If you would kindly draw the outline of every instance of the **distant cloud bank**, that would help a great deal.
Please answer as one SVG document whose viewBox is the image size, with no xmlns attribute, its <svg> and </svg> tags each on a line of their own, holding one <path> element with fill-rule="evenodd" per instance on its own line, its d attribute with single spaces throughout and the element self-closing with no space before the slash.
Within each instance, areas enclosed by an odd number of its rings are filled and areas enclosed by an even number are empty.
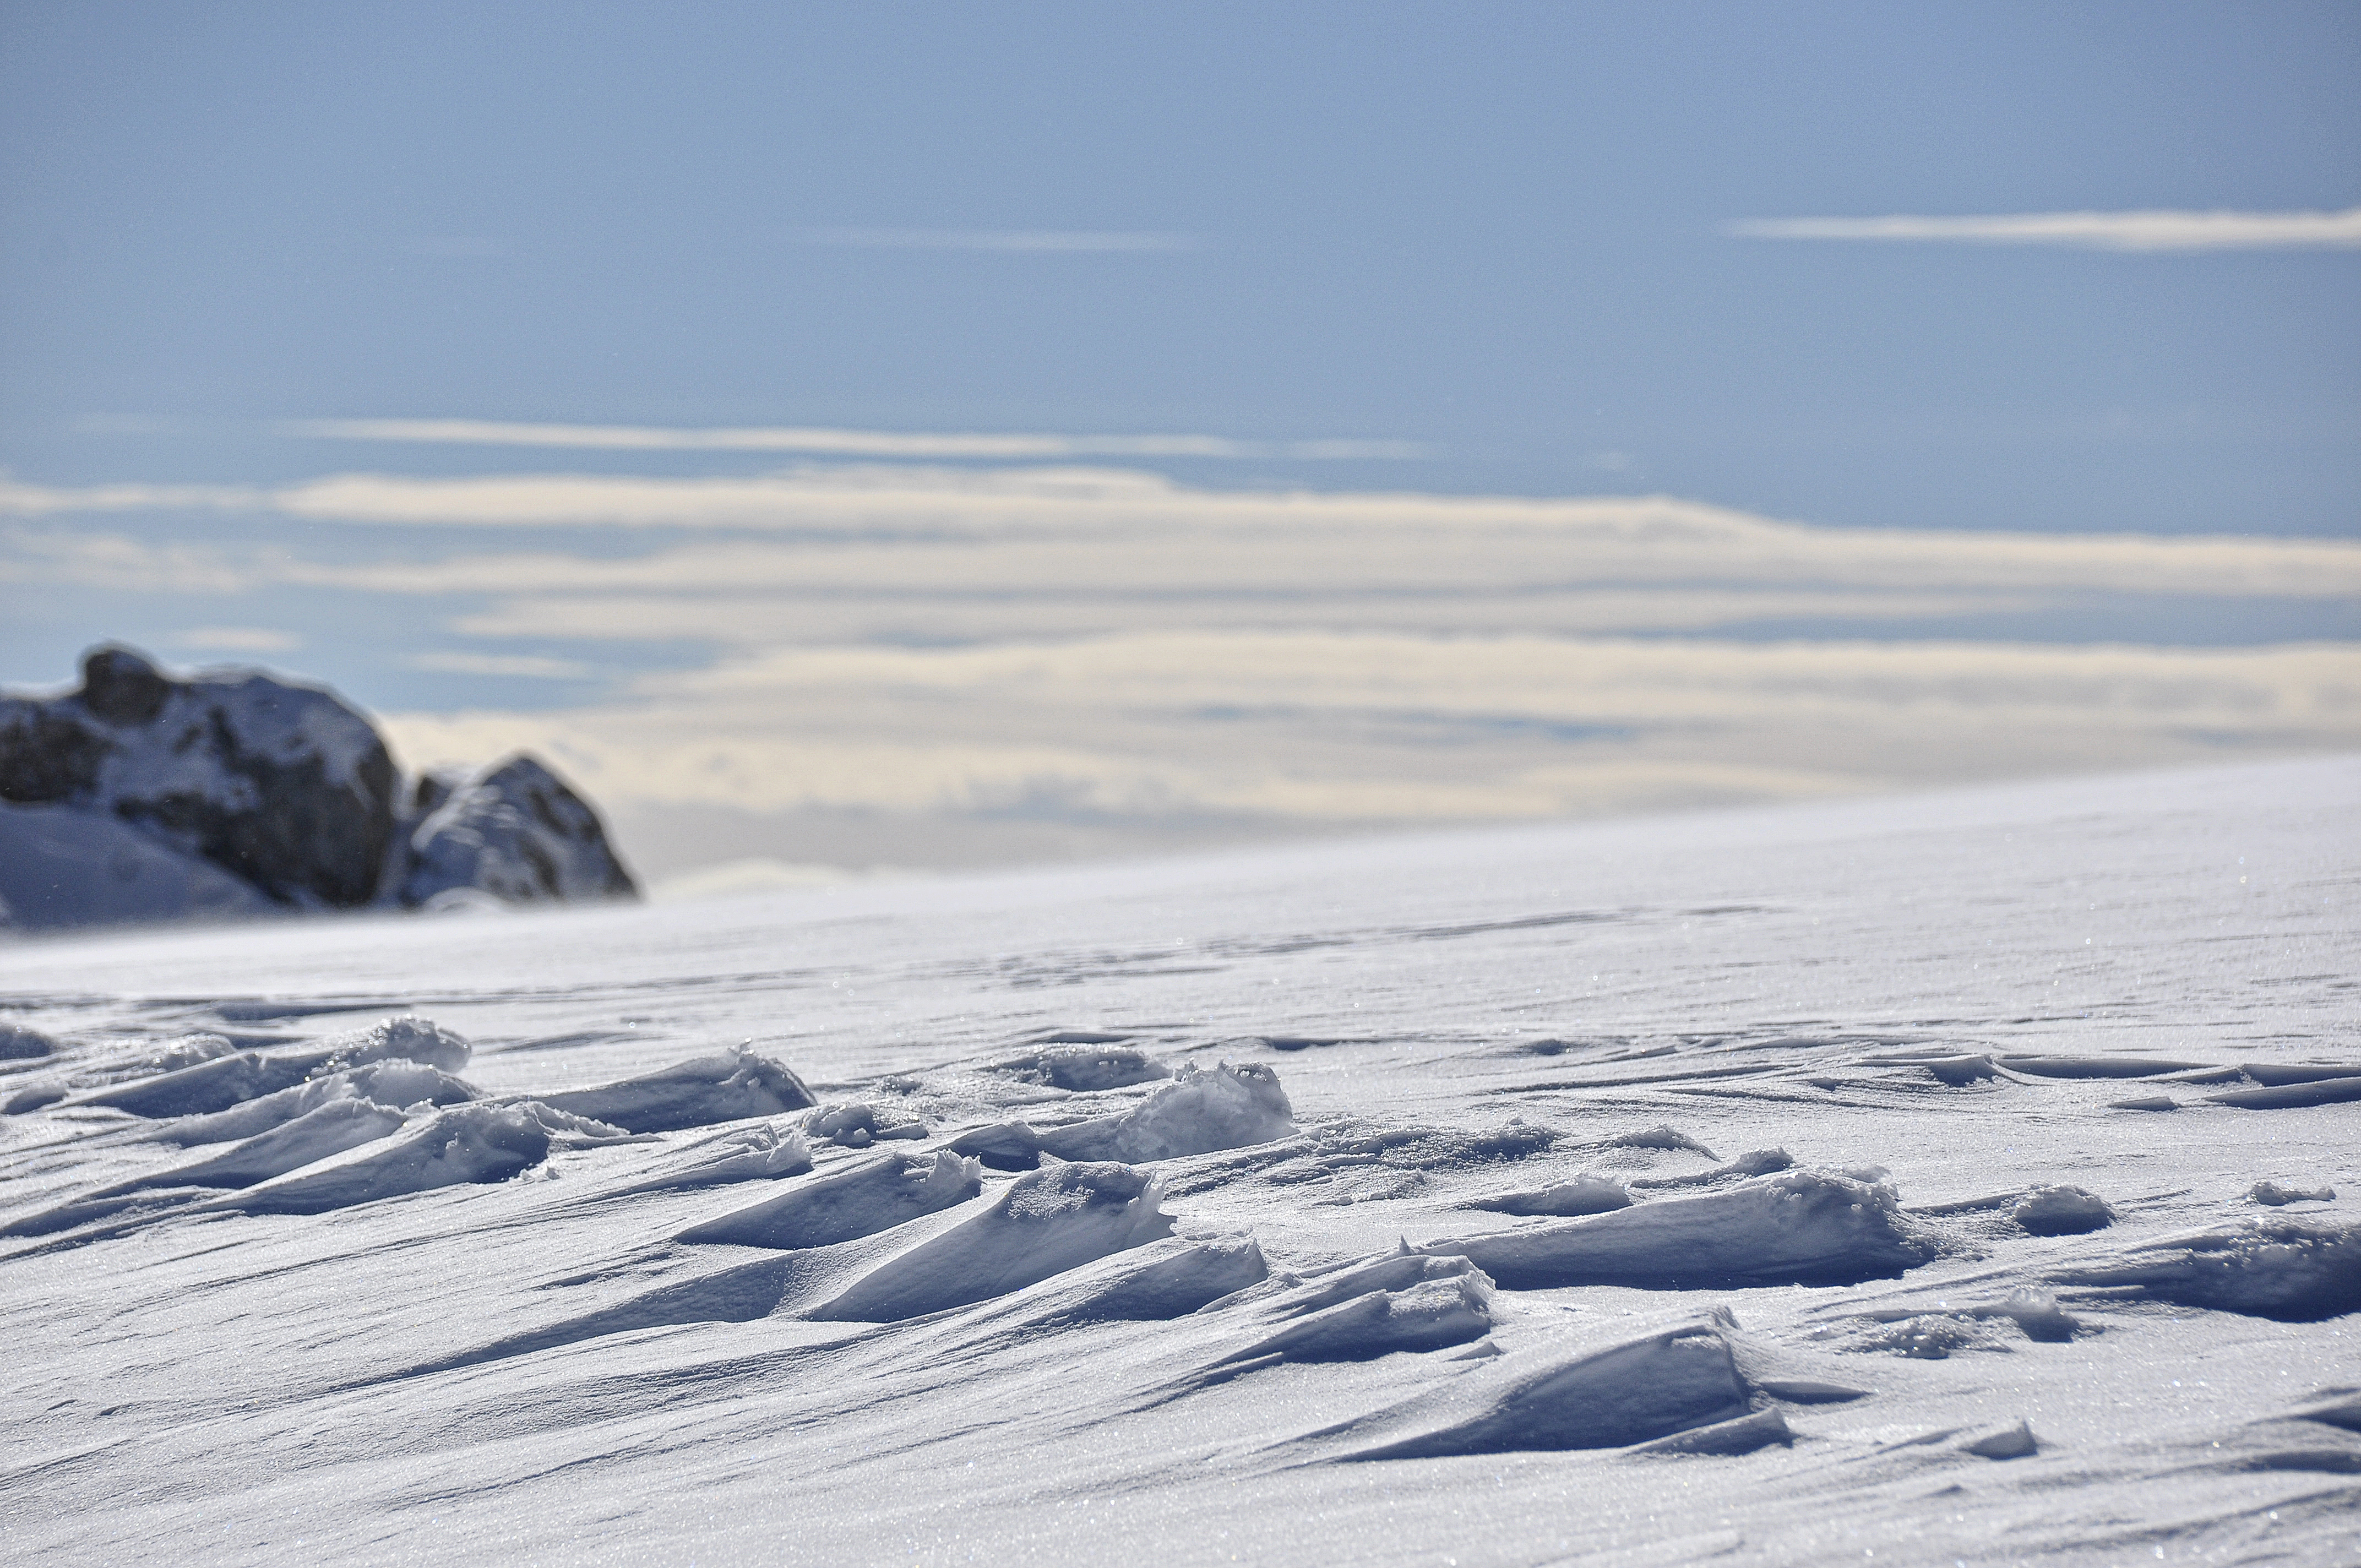
<svg viewBox="0 0 2361 1568">
<path fill-rule="evenodd" d="M 411 764 L 451 762 L 527 746 L 555 759 L 607 807 L 652 875 L 759 855 L 799 864 L 970 864 L 1082 845 L 1127 853 L 1186 835 L 1497 819 L 1817 795 L 2361 746 L 2361 659 L 2336 607 L 2361 599 L 2361 542 L 1827 529 L 1664 496 L 1517 497 L 1204 488 L 1116 468 L 871 461 L 744 476 L 504 473 L 447 477 L 340 471 L 284 487 L 0 485 L 0 589 L 12 603 L 102 603 L 112 625 L 184 626 L 172 647 L 242 654 L 337 647 L 444 682 L 448 696 L 386 720 Z M 2216 644 L 2182 637 L 2189 622 L 2232 612 L 2262 631 Z"/>
<path fill-rule="evenodd" d="M 1730 224 L 1726 232 L 1744 238 L 2040 245 L 2129 252 L 2177 252 L 2284 249 L 2361 248 L 2361 206 L 2340 211 L 2259 212 L 2156 210 L 1953 216 L 1815 217 L 1747 220 Z"/>
</svg>

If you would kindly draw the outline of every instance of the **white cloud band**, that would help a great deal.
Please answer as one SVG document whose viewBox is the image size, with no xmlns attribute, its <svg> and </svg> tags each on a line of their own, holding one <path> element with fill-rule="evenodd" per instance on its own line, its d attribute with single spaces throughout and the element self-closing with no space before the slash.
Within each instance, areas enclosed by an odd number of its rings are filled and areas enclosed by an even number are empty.
<svg viewBox="0 0 2361 1568">
<path fill-rule="evenodd" d="M 2158 210 L 1954 216 L 1810 217 L 1741 221 L 1728 225 L 1727 232 L 1744 238 L 1958 243 L 2051 246 L 2131 252 L 2169 252 L 2361 247 L 2361 206 L 2340 211 L 2259 212 Z"/>
</svg>

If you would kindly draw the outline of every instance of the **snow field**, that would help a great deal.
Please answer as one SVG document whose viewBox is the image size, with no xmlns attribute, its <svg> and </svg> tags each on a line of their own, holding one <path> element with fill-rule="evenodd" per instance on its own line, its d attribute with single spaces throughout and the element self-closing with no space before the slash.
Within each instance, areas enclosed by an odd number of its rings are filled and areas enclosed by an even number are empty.
<svg viewBox="0 0 2361 1568">
<path fill-rule="evenodd" d="M 2343 762 L 1367 846 L 683 907 L 35 944 L 0 952 L 13 1027 L 38 1045 L 0 1058 L 0 1298 L 22 1359 L 0 1438 L 0 1542 L 22 1561 L 164 1551 L 189 1561 L 1159 1561 L 1944 1563 L 2354 1559 L 2361 1279 L 2354 998 L 2358 768 Z"/>
</svg>

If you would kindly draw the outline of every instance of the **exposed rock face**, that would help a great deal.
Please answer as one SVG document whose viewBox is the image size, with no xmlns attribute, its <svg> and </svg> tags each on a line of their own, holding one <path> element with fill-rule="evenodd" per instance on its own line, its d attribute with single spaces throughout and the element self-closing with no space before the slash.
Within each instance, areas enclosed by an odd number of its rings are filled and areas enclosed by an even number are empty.
<svg viewBox="0 0 2361 1568">
<path fill-rule="evenodd" d="M 416 906 L 453 889 L 478 889 L 511 903 L 626 897 L 636 894 L 634 882 L 608 844 L 596 811 L 545 767 L 529 755 L 518 755 L 464 782 L 422 781 L 417 800 L 428 812 L 410 836 L 410 871 L 401 891 L 401 903 Z"/>
<path fill-rule="evenodd" d="M 394 828 L 394 763 L 368 721 L 325 690 L 285 684 L 255 672 L 234 672 L 174 681 L 128 649 L 108 647 L 85 657 L 82 688 L 55 699 L 0 698 L 0 799 L 26 805 L 60 805 L 100 810 L 233 874 L 281 905 L 353 908 L 376 896 Z"/>
<path fill-rule="evenodd" d="M 127 648 L 106 646 L 85 655 L 80 688 L 55 697 L 0 696 L 0 926 L 29 928 L 189 917 L 232 918 L 279 910 L 418 906 L 466 889 L 477 899 L 518 903 L 635 896 L 637 890 L 591 806 L 540 762 L 522 754 L 472 777 L 423 777 L 405 804 L 389 750 L 368 718 L 330 692 L 248 671 L 217 671 L 177 680 Z"/>
</svg>

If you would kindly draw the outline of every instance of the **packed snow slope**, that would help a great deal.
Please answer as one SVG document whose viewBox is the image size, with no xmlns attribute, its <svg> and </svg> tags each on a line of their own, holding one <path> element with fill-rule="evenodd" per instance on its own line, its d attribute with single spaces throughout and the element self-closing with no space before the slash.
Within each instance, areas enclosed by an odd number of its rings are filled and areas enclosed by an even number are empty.
<svg viewBox="0 0 2361 1568">
<path fill-rule="evenodd" d="M 380 1563 L 2091 1563 L 2361 1562 L 2361 761 L 2341 760 L 1610 824 L 1478 833 L 680 905 L 327 921 L 16 943 L 0 949 L 1 1555 L 11 1562 Z"/>
</svg>

